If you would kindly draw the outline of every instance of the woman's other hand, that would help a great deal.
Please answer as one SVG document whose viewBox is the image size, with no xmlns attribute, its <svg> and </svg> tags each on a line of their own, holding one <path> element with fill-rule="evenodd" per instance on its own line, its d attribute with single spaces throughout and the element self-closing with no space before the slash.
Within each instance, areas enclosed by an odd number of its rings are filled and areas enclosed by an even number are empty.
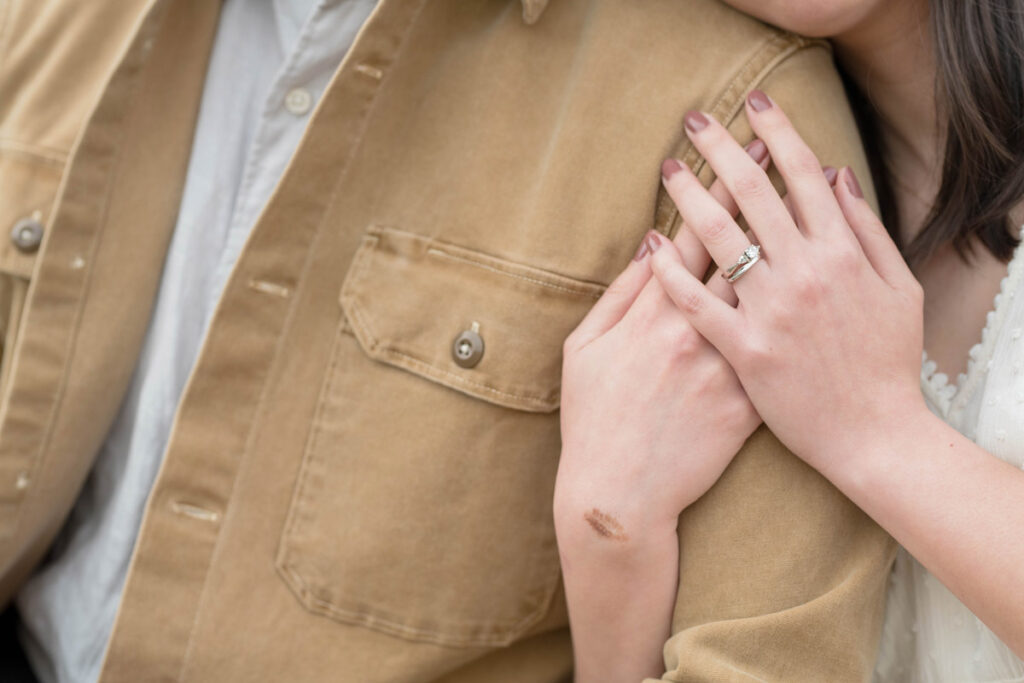
<svg viewBox="0 0 1024 683">
<path fill-rule="evenodd" d="M 617 278 L 565 343 L 561 414 L 563 445 L 556 483 L 554 514 L 574 647 L 577 683 L 640 680 L 663 675 L 662 649 L 669 634 L 678 578 L 679 552 L 676 527 L 679 513 L 712 486 L 760 421 L 731 367 L 674 306 L 650 270 L 651 254 L 660 254 L 691 274 L 703 274 L 711 259 L 692 232 L 684 226 L 674 242 L 654 232 L 647 234 L 633 262 Z M 728 214 L 738 211 L 722 184 L 717 182 L 709 192 Z M 760 164 L 768 165 L 766 147 L 756 140 L 747 150 Z M 727 300 L 734 296 L 727 282 L 712 284 L 715 294 Z"/>
<path fill-rule="evenodd" d="M 688 320 L 726 356 L 767 425 L 793 451 L 832 479 L 857 459 L 858 450 L 924 410 L 919 384 L 923 329 L 923 297 L 921 289 L 885 229 L 866 202 L 851 168 L 842 169 L 833 189 L 811 151 L 782 112 L 765 94 L 754 90 L 747 99 L 747 116 L 755 132 L 764 140 L 787 187 L 787 203 L 782 200 L 762 168 L 752 162 L 722 126 L 698 111 L 687 115 L 687 133 L 735 199 L 763 250 L 763 258 L 733 284 L 739 303 L 736 308 L 671 258 L 656 253 L 652 270 Z M 687 169 L 677 166 L 664 183 L 683 216 L 722 269 L 732 266 L 751 241 Z"/>
<path fill-rule="evenodd" d="M 631 263 L 613 283 L 565 343 L 561 413 L 563 445 L 556 486 L 555 508 L 560 544 L 581 534 L 586 540 L 634 546 L 651 537 L 674 534 L 679 513 L 709 490 L 760 421 L 736 376 L 720 353 L 705 340 L 676 308 L 649 269 L 654 252 L 698 277 L 706 271 L 711 259 L 699 241 L 684 224 L 674 242 L 653 231 L 646 236 Z M 708 193 L 727 215 L 737 211 L 723 184 L 715 183 Z M 768 166 L 768 152 L 762 142 L 748 144 L 748 158 L 756 166 Z M 729 301 L 734 295 L 729 284 L 721 281 L 710 284 L 717 296 Z"/>
</svg>

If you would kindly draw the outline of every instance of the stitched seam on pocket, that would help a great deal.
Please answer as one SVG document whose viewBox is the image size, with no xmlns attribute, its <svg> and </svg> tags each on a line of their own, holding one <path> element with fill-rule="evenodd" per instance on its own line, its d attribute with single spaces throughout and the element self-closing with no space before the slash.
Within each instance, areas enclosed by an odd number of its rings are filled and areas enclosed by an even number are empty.
<svg viewBox="0 0 1024 683">
<path fill-rule="evenodd" d="M 279 570 L 291 574 L 295 574 L 291 557 L 291 546 L 286 541 L 301 534 L 303 528 L 302 524 L 300 508 L 304 509 L 308 505 L 310 472 L 320 459 L 318 445 L 322 433 L 323 415 L 338 373 L 336 372 L 340 350 L 340 342 L 337 331 L 332 343 L 331 357 L 326 370 L 326 375 L 318 397 L 310 435 L 304 450 L 303 458 L 297 477 L 296 485 L 281 538 L 276 565 Z M 298 595 L 299 599 L 305 603 L 303 596 Z M 293 583 L 285 576 L 286 583 Z M 305 589 L 305 582 L 300 582 Z"/>
<path fill-rule="evenodd" d="M 483 383 L 474 382 L 422 360 L 381 341 L 375 334 L 371 325 L 354 299 L 350 301 L 350 312 L 356 320 L 357 325 L 363 329 L 369 343 L 369 350 L 380 355 L 387 355 L 396 357 L 399 362 L 404 361 L 412 366 L 408 369 L 415 369 L 437 378 L 446 377 L 455 383 L 484 391 L 504 398 L 524 400 L 541 407 L 547 408 L 554 396 L 545 396 L 526 392 L 514 393 L 504 391 Z M 553 392 L 557 395 L 558 391 Z"/>
<path fill-rule="evenodd" d="M 367 235 L 378 239 L 389 234 L 403 237 L 418 243 L 428 245 L 427 254 L 433 248 L 455 259 L 464 261 L 467 265 L 484 268 L 500 274 L 556 289 L 565 288 L 571 293 L 598 299 L 607 287 L 601 283 L 588 281 L 546 269 L 532 266 L 420 234 L 385 225 L 373 224 L 367 230 Z"/>
<path fill-rule="evenodd" d="M 454 645 L 466 647 L 483 645 L 494 646 L 507 645 L 526 629 L 541 620 L 547 610 L 542 609 L 554 595 L 554 586 L 529 604 L 530 614 L 514 621 L 506 621 L 454 620 L 436 623 L 433 630 L 406 625 L 401 621 L 402 617 L 368 604 L 348 609 L 316 596 L 307 583 L 291 564 L 278 567 L 287 574 L 286 582 L 297 584 L 301 600 L 311 611 L 333 617 L 343 622 L 367 626 L 383 632 L 419 641 L 424 641 L 444 645 Z M 456 635 L 443 632 L 452 628 L 484 632 L 477 635 Z M 499 630 L 510 632 L 506 634 L 486 632 Z"/>
<path fill-rule="evenodd" d="M 316 596 L 310 584 L 301 573 L 289 541 L 301 535 L 304 528 L 303 510 L 311 504 L 310 476 L 318 466 L 323 467 L 322 449 L 318 448 L 322 433 L 323 416 L 337 376 L 344 325 L 340 323 L 332 343 L 331 357 L 326 370 L 327 374 L 321 389 L 310 435 L 306 446 L 285 524 L 282 530 L 275 565 L 279 574 L 303 605 L 312 612 L 332 617 L 342 622 L 365 626 L 379 631 L 420 641 L 452 646 L 502 646 L 510 643 L 523 632 L 546 616 L 557 587 L 557 577 L 560 569 L 556 561 L 550 570 L 544 571 L 545 563 L 539 558 L 535 563 L 534 574 L 544 582 L 533 581 L 544 588 L 532 592 L 537 596 L 528 602 L 528 614 L 519 619 L 483 621 L 479 620 L 452 620 L 436 623 L 434 631 L 402 624 L 401 616 L 371 605 L 362 606 L 363 612 L 345 608 Z M 452 628 L 478 631 L 478 635 L 456 635 L 443 632 Z M 339 596 L 338 602 L 356 603 Z M 489 634 L 489 630 L 506 632 Z"/>
<path fill-rule="evenodd" d="M 380 231 L 371 231 L 365 238 L 354 260 L 349 275 L 350 281 L 343 290 L 343 299 L 347 304 L 346 311 L 353 319 L 357 339 L 364 336 L 367 352 L 378 357 L 387 357 L 401 367 L 418 372 L 443 382 L 445 378 L 459 386 L 479 390 L 501 398 L 523 402 L 542 410 L 551 410 L 556 406 L 560 391 L 560 383 L 548 394 L 539 394 L 528 392 L 511 392 L 502 390 L 488 384 L 471 380 L 410 354 L 404 350 L 380 339 L 358 301 L 358 294 L 354 291 L 356 284 L 362 281 L 365 271 L 369 269 L 370 253 L 380 242 Z M 430 243 L 434 241 L 410 233 L 403 233 Z"/>
<path fill-rule="evenodd" d="M 581 289 L 575 289 L 519 274 L 491 265 L 449 253 L 437 247 L 431 247 L 427 250 L 427 254 L 443 257 L 461 263 L 518 279 L 544 287 L 571 294 L 585 296 L 596 300 L 601 297 L 599 293 L 587 292 Z"/>
</svg>

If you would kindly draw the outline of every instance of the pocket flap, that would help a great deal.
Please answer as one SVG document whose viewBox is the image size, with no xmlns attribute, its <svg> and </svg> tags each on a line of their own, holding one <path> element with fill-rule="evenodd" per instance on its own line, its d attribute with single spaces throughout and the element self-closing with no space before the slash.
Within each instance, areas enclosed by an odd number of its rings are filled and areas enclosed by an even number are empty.
<svg viewBox="0 0 1024 683">
<path fill-rule="evenodd" d="M 536 412 L 550 412 L 558 409 L 563 341 L 602 294 L 603 286 L 486 255 L 477 251 L 391 228 L 373 227 L 367 231 L 342 288 L 340 302 L 357 339 L 370 357 L 406 370 L 472 396 L 507 407 Z M 483 354 L 474 367 L 461 367 L 454 358 L 455 339 L 467 330 L 476 330 L 483 342 Z"/>
</svg>

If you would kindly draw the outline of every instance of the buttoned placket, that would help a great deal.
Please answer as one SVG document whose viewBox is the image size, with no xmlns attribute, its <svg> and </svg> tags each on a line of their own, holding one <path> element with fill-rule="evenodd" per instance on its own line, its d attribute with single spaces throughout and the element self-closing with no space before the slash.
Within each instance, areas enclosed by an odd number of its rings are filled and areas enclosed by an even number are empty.
<svg viewBox="0 0 1024 683">
<path fill-rule="evenodd" d="M 350 0 L 342 4 L 334 0 L 317 0 L 311 15 L 294 36 L 282 35 L 282 44 L 293 45 L 263 100 L 259 122 L 248 151 L 242 178 L 230 220 L 225 242 L 214 274 L 206 311 L 207 320 L 212 316 L 224 286 L 264 205 L 264 200 L 273 190 L 265 185 L 270 180 L 280 178 L 280 173 L 265 173 L 265 164 L 277 163 L 274 149 L 294 149 L 305 129 L 317 101 L 326 89 L 340 57 L 335 50 L 323 49 L 325 45 L 345 44 L 355 37 L 338 34 L 348 28 L 341 14 L 359 11 L 353 6 L 369 0 Z M 282 292 L 279 288 L 263 286 L 264 290 Z M 279 23 L 283 25 L 288 23 L 282 18 Z"/>
<path fill-rule="evenodd" d="M 277 344 L 296 299 L 293 295 L 307 269 L 310 250 L 360 140 L 372 104 L 423 2 L 381 0 L 329 85 L 303 79 L 302 59 L 284 70 L 267 101 L 284 108 L 283 116 L 268 118 L 267 135 L 276 134 L 275 125 L 288 123 L 285 96 L 296 86 L 326 92 L 274 197 L 288 195 L 286 207 L 272 197 L 246 241 L 216 306 L 199 357 L 186 385 L 165 457 L 148 505 L 101 676 L 103 682 L 135 680 L 138 658 L 143 658 L 149 671 L 185 678 L 192 631 L 232 491 L 265 390 L 265 382 L 277 356 Z M 157 642 L 147 634 L 154 611 L 177 624 Z M 328 155 L 302 154 L 307 148 L 331 150 Z M 247 208 L 242 206 L 234 218 L 243 226 Z"/>
</svg>

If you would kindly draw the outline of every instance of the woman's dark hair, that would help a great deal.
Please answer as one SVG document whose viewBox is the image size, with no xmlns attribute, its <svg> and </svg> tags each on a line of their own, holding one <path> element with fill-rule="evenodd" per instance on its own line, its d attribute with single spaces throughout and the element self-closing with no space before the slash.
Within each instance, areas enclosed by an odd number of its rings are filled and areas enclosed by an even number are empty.
<svg viewBox="0 0 1024 683">
<path fill-rule="evenodd" d="M 950 243 L 961 257 L 969 259 L 976 239 L 997 258 L 1008 261 L 1018 241 L 1008 213 L 1024 198 L 1024 0 L 930 0 L 930 31 L 933 39 L 937 69 L 936 93 L 945 127 L 945 150 L 939 190 L 921 231 L 907 246 L 900 243 L 897 213 L 872 106 L 847 77 L 846 86 L 864 138 L 884 220 L 908 262 L 913 265 L 925 260 L 940 247 Z"/>
</svg>

